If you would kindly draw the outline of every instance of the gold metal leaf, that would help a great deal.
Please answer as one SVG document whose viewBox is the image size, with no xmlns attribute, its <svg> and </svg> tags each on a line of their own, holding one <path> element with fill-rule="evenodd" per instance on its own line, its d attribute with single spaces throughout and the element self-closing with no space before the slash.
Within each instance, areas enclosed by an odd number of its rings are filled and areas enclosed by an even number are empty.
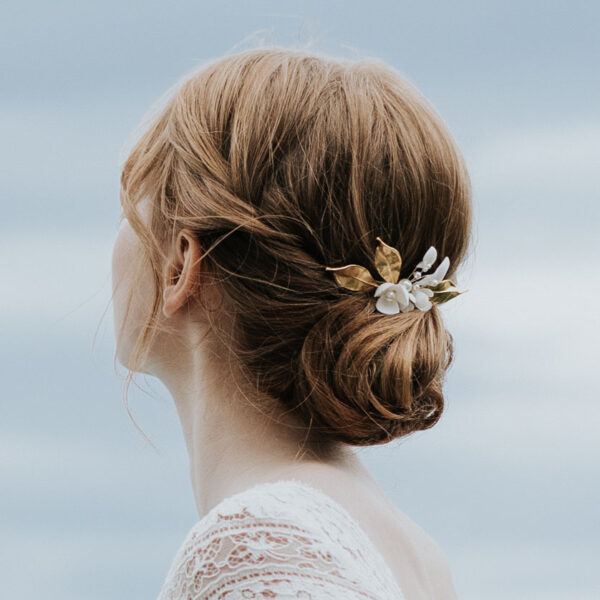
<svg viewBox="0 0 600 600">
<path fill-rule="evenodd" d="M 457 288 L 456 284 L 450 280 L 445 280 L 434 286 L 425 286 L 432 290 L 434 294 L 430 299 L 431 303 L 439 304 L 443 303 L 469 290 L 466 289 L 461 289 Z"/>
<path fill-rule="evenodd" d="M 376 250 L 374 262 L 377 270 L 386 282 L 397 284 L 400 274 L 402 262 L 400 253 L 394 248 L 384 243 L 380 237 L 377 237 L 379 244 Z"/>
<path fill-rule="evenodd" d="M 346 266 L 334 268 L 326 266 L 326 270 L 333 272 L 334 277 L 339 285 L 347 289 L 354 291 L 360 291 L 379 286 L 367 269 L 359 265 L 352 264 Z"/>
</svg>

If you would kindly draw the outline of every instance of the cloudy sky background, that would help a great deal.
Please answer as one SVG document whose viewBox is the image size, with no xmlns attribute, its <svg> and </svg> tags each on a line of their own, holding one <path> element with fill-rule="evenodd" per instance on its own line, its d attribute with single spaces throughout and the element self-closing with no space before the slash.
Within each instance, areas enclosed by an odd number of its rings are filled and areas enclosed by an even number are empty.
<svg viewBox="0 0 600 600">
<path fill-rule="evenodd" d="M 455 339 L 456 357 L 446 383 L 447 410 L 436 428 L 386 446 L 360 450 L 361 457 L 396 504 L 438 541 L 448 555 L 460 600 L 591 600 L 600 598 L 600 484 L 598 480 L 600 409 L 598 389 L 600 275 L 598 269 L 600 118 L 600 4 L 588 2 L 474 2 L 310 1 L 105 2 L 10 2 L 5 4 L 0 22 L 1 81 L 0 110 L 0 270 L 1 395 L 0 400 L 0 596 L 28 600 L 40 597 L 62 599 L 155 598 L 178 546 L 197 517 L 188 477 L 186 452 L 169 394 L 157 379 L 140 377 L 130 392 L 130 410 L 158 450 L 149 446 L 130 421 L 122 400 L 124 369 L 114 373 L 110 259 L 119 214 L 118 183 L 121 150 L 149 106 L 171 85 L 204 60 L 267 43 L 312 45 L 315 50 L 350 57 L 374 56 L 386 60 L 418 87 L 441 113 L 465 155 L 474 186 L 475 245 L 458 281 L 471 291 L 442 309 Z"/>
</svg>

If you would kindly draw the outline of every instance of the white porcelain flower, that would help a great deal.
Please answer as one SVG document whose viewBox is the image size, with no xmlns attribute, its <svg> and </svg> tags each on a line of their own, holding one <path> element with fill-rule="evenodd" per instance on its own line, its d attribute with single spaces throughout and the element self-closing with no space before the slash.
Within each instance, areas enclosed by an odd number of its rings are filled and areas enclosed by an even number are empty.
<svg viewBox="0 0 600 600">
<path fill-rule="evenodd" d="M 450 265 L 449 257 L 445 257 L 432 274 L 425 275 L 437 259 L 437 250 L 431 245 L 408 279 L 399 280 L 402 267 L 402 258 L 398 250 L 387 244 L 378 236 L 378 244 L 373 261 L 377 271 L 384 280 L 383 284 L 376 281 L 369 270 L 361 265 L 351 264 L 341 267 L 325 267 L 327 271 L 332 271 L 337 283 L 344 288 L 353 291 L 362 291 L 375 288 L 376 310 L 381 313 L 390 315 L 414 310 L 429 311 L 433 305 L 445 302 L 468 290 L 458 289 L 453 281 L 444 279 Z"/>
<path fill-rule="evenodd" d="M 376 304 L 376 309 L 383 314 L 396 314 L 400 312 L 406 312 L 411 309 L 411 305 L 409 293 L 412 287 L 412 283 L 405 278 L 396 284 L 388 282 L 382 283 L 375 292 L 375 297 L 379 297 Z"/>
<path fill-rule="evenodd" d="M 429 299 L 433 296 L 433 291 L 428 288 L 421 288 L 418 283 L 413 283 L 412 290 L 409 296 L 414 305 L 420 310 L 429 310 L 433 305 Z"/>
<path fill-rule="evenodd" d="M 428 271 L 436 260 L 437 258 L 437 251 L 432 245 L 427 251 L 424 256 L 421 262 L 419 262 L 415 268 L 415 270 L 419 269 L 423 271 Z"/>
<path fill-rule="evenodd" d="M 428 271 L 437 258 L 437 251 L 432 245 L 427 251 L 411 275 L 411 279 L 402 279 L 398 283 L 386 282 L 379 285 L 374 293 L 377 298 L 376 309 L 383 314 L 396 314 L 400 312 L 407 312 L 416 309 L 427 311 L 431 309 L 433 305 L 430 299 L 434 296 L 434 291 L 427 286 L 434 286 L 442 281 L 449 267 L 449 258 L 446 257 L 432 274 L 422 276 L 416 281 L 410 281 L 422 273 Z"/>
<path fill-rule="evenodd" d="M 446 274 L 449 268 L 450 263 L 448 257 L 445 257 L 432 274 L 426 275 L 422 278 L 418 280 L 419 286 L 434 286 L 438 284 L 443 281 Z"/>
</svg>

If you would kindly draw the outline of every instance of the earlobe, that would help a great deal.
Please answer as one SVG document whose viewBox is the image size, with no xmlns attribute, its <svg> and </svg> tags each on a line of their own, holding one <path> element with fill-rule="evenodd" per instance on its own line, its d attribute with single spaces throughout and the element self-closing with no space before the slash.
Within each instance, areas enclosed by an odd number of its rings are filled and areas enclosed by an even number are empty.
<svg viewBox="0 0 600 600">
<path fill-rule="evenodd" d="M 162 312 L 164 317 L 168 318 L 172 316 L 177 310 L 180 305 L 179 299 L 176 294 L 174 288 L 177 286 L 171 285 L 165 288 L 163 292 L 163 301 Z"/>
</svg>

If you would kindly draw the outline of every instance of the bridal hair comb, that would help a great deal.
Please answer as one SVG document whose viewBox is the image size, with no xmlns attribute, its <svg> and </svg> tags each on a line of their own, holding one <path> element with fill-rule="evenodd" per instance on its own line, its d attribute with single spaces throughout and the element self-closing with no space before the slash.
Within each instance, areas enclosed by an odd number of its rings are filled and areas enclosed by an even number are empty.
<svg viewBox="0 0 600 600">
<path fill-rule="evenodd" d="M 333 273 L 335 279 L 340 286 L 351 291 L 362 291 L 375 288 L 374 297 L 378 298 L 375 309 L 384 314 L 394 314 L 411 311 L 416 308 L 422 311 L 428 311 L 435 304 L 441 304 L 469 290 L 458 288 L 453 281 L 444 279 L 450 264 L 449 258 L 445 257 L 432 274 L 425 275 L 431 268 L 437 257 L 437 250 L 432 245 L 408 278 L 399 281 L 402 259 L 399 251 L 383 242 L 381 238 L 377 236 L 378 246 L 375 252 L 374 263 L 378 273 L 385 282 L 377 282 L 372 276 L 369 270 L 359 265 L 352 264 L 341 267 L 324 267 Z"/>
</svg>

